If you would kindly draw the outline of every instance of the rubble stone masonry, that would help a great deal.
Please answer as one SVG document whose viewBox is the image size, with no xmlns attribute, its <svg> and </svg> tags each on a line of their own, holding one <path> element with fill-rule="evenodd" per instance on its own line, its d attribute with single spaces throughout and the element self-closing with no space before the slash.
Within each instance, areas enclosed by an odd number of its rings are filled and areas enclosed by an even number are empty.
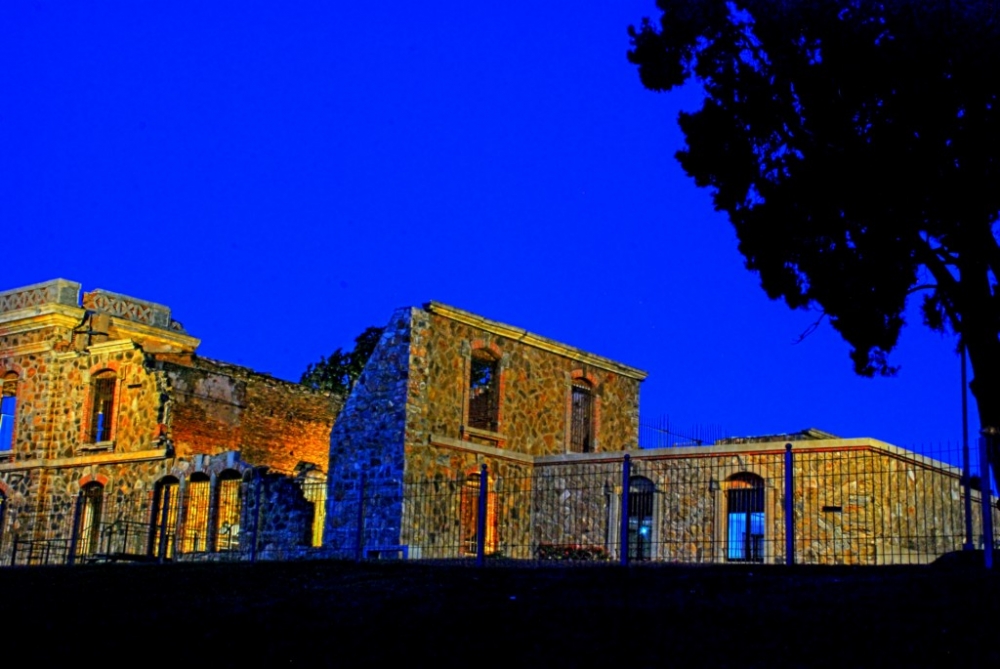
<svg viewBox="0 0 1000 669">
<path fill-rule="evenodd" d="M 21 505 L 30 500 L 42 510 L 50 497 L 77 494 L 88 481 L 102 484 L 105 496 L 151 493 L 157 481 L 169 475 L 183 483 L 194 472 L 214 475 L 221 465 L 242 473 L 258 466 L 286 475 L 308 470 L 328 472 L 329 436 L 341 399 L 237 366 L 200 358 L 195 353 L 199 341 L 188 334 L 166 306 L 102 290 L 91 291 L 80 298 L 80 285 L 61 279 L 0 293 L 0 378 L 16 379 L 16 409 L 12 448 L 0 452 L 0 491 L 7 500 Z M 96 379 L 113 379 L 110 416 L 100 416 L 110 428 L 100 440 L 94 440 Z M 295 521 L 296 533 L 311 522 Z M 299 494 L 290 509 L 304 504 Z"/>
</svg>

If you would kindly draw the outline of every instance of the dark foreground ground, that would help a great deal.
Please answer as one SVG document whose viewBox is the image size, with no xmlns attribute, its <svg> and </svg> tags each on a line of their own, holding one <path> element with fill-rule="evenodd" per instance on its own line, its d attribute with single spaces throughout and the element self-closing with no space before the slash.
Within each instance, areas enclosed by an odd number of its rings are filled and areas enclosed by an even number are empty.
<svg viewBox="0 0 1000 669">
<path fill-rule="evenodd" d="M 1000 574 L 969 565 L 879 568 L 691 566 L 487 567 L 385 563 L 306 562 L 196 565 L 125 565 L 0 569 L 0 633 L 7 659 L 18 658 L 18 666 L 335 666 L 456 667 L 693 666 L 720 667 L 818 666 L 863 667 L 996 665 L 1000 658 Z"/>
</svg>

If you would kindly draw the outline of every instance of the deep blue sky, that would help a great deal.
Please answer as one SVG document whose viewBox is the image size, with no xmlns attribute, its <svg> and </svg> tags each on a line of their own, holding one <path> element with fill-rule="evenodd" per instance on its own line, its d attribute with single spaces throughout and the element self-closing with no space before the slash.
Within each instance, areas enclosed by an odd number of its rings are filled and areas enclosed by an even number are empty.
<svg viewBox="0 0 1000 669">
<path fill-rule="evenodd" d="M 959 366 L 953 340 L 925 330 L 915 309 L 893 360 L 903 368 L 897 378 L 869 380 L 853 376 L 846 345 L 827 324 L 800 344 L 792 344 L 817 316 L 768 301 L 755 276 L 744 269 L 731 226 L 672 159 L 683 141 L 675 121 L 678 110 L 698 106 L 697 90 L 662 96 L 644 90 L 626 57 L 628 25 L 656 12 L 653 1 L 468 3 L 226 2 L 0 2 L 0 289 L 61 277 L 165 304 L 202 344 L 200 353 L 296 381 L 307 364 L 351 341 L 366 326 L 385 323 L 394 308 L 436 299 L 644 369 L 651 374 L 641 390 L 644 421 L 669 413 L 674 426 L 717 425 L 734 435 L 786 432 L 812 426 L 846 437 L 870 436 L 906 446 L 961 439 Z"/>
</svg>

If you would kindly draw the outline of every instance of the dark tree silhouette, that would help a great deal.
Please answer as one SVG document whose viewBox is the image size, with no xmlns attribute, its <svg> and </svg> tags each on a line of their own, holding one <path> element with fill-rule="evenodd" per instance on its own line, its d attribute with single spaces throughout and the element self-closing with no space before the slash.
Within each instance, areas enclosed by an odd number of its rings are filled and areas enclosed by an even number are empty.
<svg viewBox="0 0 1000 669">
<path fill-rule="evenodd" d="M 344 395 L 348 394 L 360 375 L 378 343 L 384 328 L 371 326 L 355 338 L 354 350 L 345 352 L 339 348 L 327 358 L 322 356 L 318 363 L 310 363 L 300 379 L 300 383 L 316 390 L 328 391 Z"/>
<path fill-rule="evenodd" d="M 727 213 L 736 230 L 747 268 L 759 273 L 764 290 L 773 299 L 783 298 L 790 307 L 819 310 L 852 346 L 854 370 L 865 376 L 895 374 L 887 356 L 897 343 L 909 295 L 923 292 L 923 317 L 929 327 L 958 334 L 967 346 L 974 374 L 972 386 L 983 427 L 1000 428 L 1000 296 L 997 289 L 1000 261 L 996 227 L 1000 202 L 1000 16 L 996 2 L 981 0 L 853 0 L 658 0 L 662 19 L 629 28 L 633 48 L 628 54 L 646 88 L 664 92 L 693 79 L 705 88 L 702 109 L 678 117 L 688 145 L 676 157 L 699 186 L 712 188 L 716 209 Z"/>
</svg>

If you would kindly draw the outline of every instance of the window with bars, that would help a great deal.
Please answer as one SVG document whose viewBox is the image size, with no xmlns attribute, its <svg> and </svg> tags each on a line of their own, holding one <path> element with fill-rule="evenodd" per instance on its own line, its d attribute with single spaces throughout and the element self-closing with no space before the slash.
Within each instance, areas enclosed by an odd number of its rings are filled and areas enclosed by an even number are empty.
<svg viewBox="0 0 1000 669">
<path fill-rule="evenodd" d="M 630 478 L 628 504 L 628 549 L 630 558 L 636 560 L 650 560 L 652 556 L 654 503 L 655 486 L 652 481 L 644 477 L 636 476 Z"/>
<path fill-rule="evenodd" d="M 17 375 L 12 372 L 5 375 L 0 382 L 0 453 L 10 452 L 13 448 L 14 424 L 16 415 L 17 393 Z"/>
<path fill-rule="evenodd" d="M 92 403 L 89 430 L 90 443 L 106 442 L 112 440 L 113 430 L 114 404 L 117 378 L 113 371 L 105 371 L 94 376 L 92 387 Z"/>
<path fill-rule="evenodd" d="M 593 393 L 589 385 L 583 381 L 574 381 L 572 386 L 571 409 L 570 452 L 579 453 L 588 453 L 593 451 Z"/>
<path fill-rule="evenodd" d="M 154 489 L 154 497 L 151 512 L 151 524 L 153 529 L 149 537 L 150 542 L 148 551 L 150 555 L 170 559 L 174 557 L 175 541 L 175 532 L 177 523 L 179 507 L 179 480 L 172 476 L 167 476 L 157 482 Z"/>
<path fill-rule="evenodd" d="M 215 525 L 215 551 L 228 551 L 238 549 L 240 528 L 242 477 L 236 470 L 226 470 L 219 475 Z"/>
<path fill-rule="evenodd" d="M 78 541 L 77 548 L 77 556 L 89 556 L 98 552 L 101 532 L 101 519 L 103 507 L 103 500 L 104 486 L 97 482 L 86 483 L 81 490 L 82 503 L 77 532 Z"/>
<path fill-rule="evenodd" d="M 765 515 L 764 482 L 760 477 L 752 474 L 737 474 L 730 478 L 726 498 L 727 527 L 726 550 L 726 561 L 745 562 L 764 562 Z"/>
<path fill-rule="evenodd" d="M 206 552 L 208 547 L 208 535 L 211 487 L 210 479 L 205 473 L 194 473 L 188 481 L 185 506 L 185 513 L 181 546 L 181 552 Z"/>
<path fill-rule="evenodd" d="M 498 431 L 499 403 L 499 367 L 498 362 L 489 352 L 482 350 L 477 350 L 472 353 L 470 368 L 469 391 L 468 426 L 474 428 L 493 431 Z"/>
</svg>

